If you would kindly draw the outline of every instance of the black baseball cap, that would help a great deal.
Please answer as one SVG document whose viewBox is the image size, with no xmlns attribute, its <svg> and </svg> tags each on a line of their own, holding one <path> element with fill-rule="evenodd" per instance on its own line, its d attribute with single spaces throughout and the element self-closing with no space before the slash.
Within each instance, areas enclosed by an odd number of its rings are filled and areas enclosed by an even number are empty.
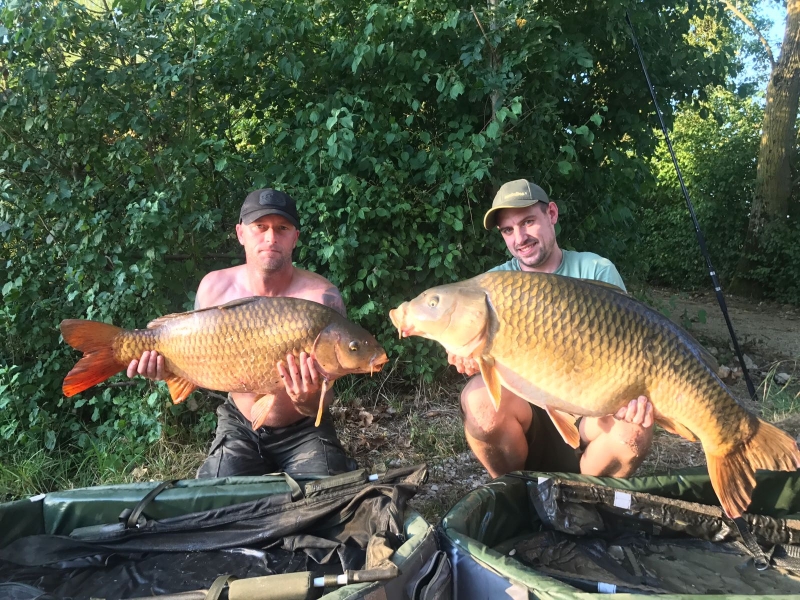
<svg viewBox="0 0 800 600">
<path fill-rule="evenodd" d="M 264 215 L 277 214 L 286 218 L 298 229 L 300 228 L 298 215 L 294 199 L 284 192 L 267 188 L 253 191 L 248 194 L 240 210 L 240 222 L 246 226 Z"/>
</svg>

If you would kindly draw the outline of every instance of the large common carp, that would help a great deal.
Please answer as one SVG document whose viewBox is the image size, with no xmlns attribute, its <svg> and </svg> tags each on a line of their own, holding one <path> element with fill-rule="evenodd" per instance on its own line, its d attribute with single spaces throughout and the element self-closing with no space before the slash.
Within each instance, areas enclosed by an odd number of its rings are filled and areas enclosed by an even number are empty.
<svg viewBox="0 0 800 600">
<path fill-rule="evenodd" d="M 109 324 L 83 320 L 64 320 L 61 324 L 62 337 L 71 346 L 85 353 L 64 379 L 63 391 L 66 396 L 72 396 L 118 373 L 146 350 L 155 350 L 164 355 L 166 379 L 173 402 L 180 403 L 197 387 L 233 392 L 272 394 L 284 389 L 276 364 L 290 354 L 298 357 L 303 350 L 315 360 L 315 366 L 323 379 L 317 422 L 319 426 L 328 381 L 349 373 L 371 373 L 379 370 L 388 359 L 383 349 L 371 334 L 328 307 L 312 301 L 285 297 L 253 297 L 233 301 L 220 306 L 163 316 L 149 323 L 147 329 L 127 331 Z M 260 399 L 251 409 L 252 428 L 259 428 L 267 418 L 268 404 Z"/>
<path fill-rule="evenodd" d="M 664 316 L 609 285 L 550 274 L 508 271 L 490 272 L 462 282 L 432 288 L 389 313 L 401 336 L 417 335 L 437 341 L 453 354 L 476 359 L 495 406 L 499 406 L 501 386 L 546 410 L 567 443 L 578 448 L 580 438 L 575 423 L 576 415 L 601 416 L 613 414 L 635 397 L 646 395 L 653 404 L 656 423 L 692 441 L 699 439 L 706 455 L 711 483 L 727 515 L 738 518 L 750 504 L 756 469 L 795 471 L 800 465 L 798 446 L 788 434 L 756 417 L 740 405 L 718 377 L 709 354 L 686 332 Z"/>
</svg>

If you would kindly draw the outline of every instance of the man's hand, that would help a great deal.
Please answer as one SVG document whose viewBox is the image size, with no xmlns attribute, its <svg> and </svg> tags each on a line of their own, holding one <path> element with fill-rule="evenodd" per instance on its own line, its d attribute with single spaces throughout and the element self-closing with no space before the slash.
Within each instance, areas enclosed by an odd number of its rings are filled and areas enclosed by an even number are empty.
<svg viewBox="0 0 800 600">
<path fill-rule="evenodd" d="M 449 364 L 454 365 L 459 373 L 471 376 L 481 371 L 480 370 L 478 363 L 475 359 L 461 357 L 448 352 L 448 360 Z"/>
<path fill-rule="evenodd" d="M 302 351 L 298 360 L 291 354 L 287 354 L 286 364 L 282 361 L 277 364 L 278 373 L 283 380 L 286 391 L 292 401 L 303 414 L 316 414 L 322 382 L 322 378 L 314 366 L 314 359 Z"/>
<path fill-rule="evenodd" d="M 652 427 L 654 423 L 653 410 L 653 406 L 647 397 L 643 396 L 639 396 L 638 398 L 631 401 L 625 406 L 619 409 L 614 416 L 615 419 L 642 426 L 645 429 Z"/>
<path fill-rule="evenodd" d="M 136 359 L 132 360 L 127 369 L 126 373 L 129 378 L 134 378 L 137 374 L 152 380 L 163 380 L 165 375 L 164 364 L 164 358 L 156 351 L 144 351 L 140 359 Z"/>
</svg>

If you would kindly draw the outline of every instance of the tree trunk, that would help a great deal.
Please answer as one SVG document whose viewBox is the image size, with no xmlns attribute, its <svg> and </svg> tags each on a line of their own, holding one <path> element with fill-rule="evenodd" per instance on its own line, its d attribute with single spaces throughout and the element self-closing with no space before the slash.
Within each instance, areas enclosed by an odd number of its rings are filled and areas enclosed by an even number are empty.
<svg viewBox="0 0 800 600">
<path fill-rule="evenodd" d="M 751 294 L 758 288 L 748 276 L 755 265 L 753 259 L 759 252 L 761 236 L 768 221 L 775 219 L 785 220 L 790 211 L 793 151 L 796 139 L 796 124 L 800 94 L 800 0 L 789 0 L 787 4 L 787 18 L 784 38 L 779 59 L 773 68 L 767 88 L 765 111 L 758 158 L 755 190 L 743 252 L 736 269 L 736 273 L 731 284 L 731 292 Z"/>
</svg>

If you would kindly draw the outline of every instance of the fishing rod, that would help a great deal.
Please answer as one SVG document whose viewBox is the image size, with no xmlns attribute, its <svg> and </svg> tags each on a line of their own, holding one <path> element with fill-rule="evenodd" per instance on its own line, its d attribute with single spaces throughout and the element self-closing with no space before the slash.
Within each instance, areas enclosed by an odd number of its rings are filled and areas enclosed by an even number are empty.
<svg viewBox="0 0 800 600">
<path fill-rule="evenodd" d="M 756 392 L 747 368 L 732 324 L 730 319 L 720 283 L 716 272 L 712 264 L 700 226 L 692 203 L 681 173 L 677 158 L 673 149 L 665 122 L 658 104 L 655 90 L 646 67 L 644 57 L 636 36 L 628 11 L 626 9 L 626 20 L 630 28 L 633 45 L 637 52 L 656 111 L 680 184 L 687 206 L 693 222 L 697 239 L 708 269 L 716 295 L 733 343 L 751 399 L 756 400 Z"/>
</svg>

